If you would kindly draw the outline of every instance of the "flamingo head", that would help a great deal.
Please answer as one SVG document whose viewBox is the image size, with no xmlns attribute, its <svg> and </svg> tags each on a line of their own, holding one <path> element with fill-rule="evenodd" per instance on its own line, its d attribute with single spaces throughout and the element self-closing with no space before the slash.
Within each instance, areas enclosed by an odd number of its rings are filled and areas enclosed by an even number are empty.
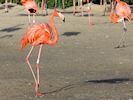
<svg viewBox="0 0 133 100">
<path fill-rule="evenodd" d="M 54 9 L 53 15 L 57 17 L 60 17 L 61 18 L 63 22 L 65 22 L 65 18 L 63 14 L 60 13 L 62 12 L 60 12 L 56 9 Z"/>
</svg>

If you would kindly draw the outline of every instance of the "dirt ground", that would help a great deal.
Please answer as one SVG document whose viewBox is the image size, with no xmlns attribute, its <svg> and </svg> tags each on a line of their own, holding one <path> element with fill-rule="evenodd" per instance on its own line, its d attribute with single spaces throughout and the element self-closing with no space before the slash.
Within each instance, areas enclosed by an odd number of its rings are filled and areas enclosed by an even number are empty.
<svg viewBox="0 0 133 100">
<path fill-rule="evenodd" d="M 64 13 L 67 22 L 63 23 L 59 18 L 55 18 L 55 23 L 59 33 L 59 40 L 57 45 L 53 46 L 44 45 L 43 47 L 40 64 L 41 73 L 41 77 L 40 90 L 46 94 L 42 97 L 35 98 L 35 94 L 34 87 L 35 86 L 33 78 L 28 66 L 25 62 L 25 58 L 29 51 L 31 46 L 29 45 L 22 51 L 20 51 L 21 45 L 21 39 L 25 32 L 28 25 L 28 20 L 23 8 L 24 7 L 16 6 L 10 9 L 9 13 L 4 13 L 4 10 L 0 10 L 0 100 L 133 100 L 133 22 L 126 23 L 128 29 L 127 34 L 126 41 L 127 45 L 126 48 L 115 49 L 114 47 L 116 46 L 123 32 L 121 23 L 117 24 L 110 23 L 109 16 L 102 16 L 101 8 L 98 10 L 93 10 L 93 16 L 91 16 L 94 25 L 88 25 L 88 16 L 81 17 L 78 13 L 75 17 L 71 12 L 72 8 L 66 9 Z M 30 58 L 31 63 L 34 69 L 37 57 L 38 47 L 36 47 L 33 52 Z M 41 15 L 36 17 L 36 22 L 49 22 L 49 16 L 43 16 Z"/>
</svg>

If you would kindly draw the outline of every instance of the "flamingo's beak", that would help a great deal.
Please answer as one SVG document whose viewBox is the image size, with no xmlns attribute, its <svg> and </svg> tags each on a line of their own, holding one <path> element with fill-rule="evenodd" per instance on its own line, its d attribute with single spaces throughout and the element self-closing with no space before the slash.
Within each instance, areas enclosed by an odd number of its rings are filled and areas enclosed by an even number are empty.
<svg viewBox="0 0 133 100">
<path fill-rule="evenodd" d="M 63 14 L 59 13 L 58 14 L 60 18 L 61 18 L 63 22 L 65 22 L 65 18 Z"/>
<path fill-rule="evenodd" d="M 65 18 L 64 16 L 63 22 L 65 22 Z"/>
</svg>

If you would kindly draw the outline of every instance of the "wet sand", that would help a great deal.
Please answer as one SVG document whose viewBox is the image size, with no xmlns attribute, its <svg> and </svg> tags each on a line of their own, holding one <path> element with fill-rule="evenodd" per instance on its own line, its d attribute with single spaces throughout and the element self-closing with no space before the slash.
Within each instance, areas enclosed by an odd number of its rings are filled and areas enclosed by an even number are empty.
<svg viewBox="0 0 133 100">
<path fill-rule="evenodd" d="M 40 63 L 41 74 L 40 90 L 46 94 L 42 97 L 35 98 L 35 94 L 34 87 L 35 86 L 33 78 L 28 66 L 25 62 L 25 58 L 29 51 L 31 46 L 29 45 L 22 51 L 20 51 L 21 45 L 21 39 L 25 32 L 28 25 L 28 20 L 22 7 L 16 6 L 10 9 L 9 13 L 4 13 L 4 10 L 0 10 L 0 100 L 132 100 L 133 98 L 133 33 L 133 22 L 128 22 L 126 23 L 128 30 L 126 39 L 127 47 L 125 48 L 116 49 L 114 48 L 117 44 L 123 32 L 121 23 L 117 24 L 110 23 L 109 16 L 102 16 L 101 9 L 98 10 L 96 9 L 93 10 L 93 16 L 91 16 L 94 25 L 88 25 L 88 16 L 81 17 L 77 15 L 75 16 L 71 13 L 64 13 L 67 22 L 63 23 L 59 18 L 55 18 L 55 23 L 59 33 L 59 40 L 57 45 L 53 46 L 44 45 L 43 48 Z M 32 66 L 35 71 L 35 65 L 37 57 L 38 49 L 40 47 L 36 47 L 31 55 L 30 59 Z M 37 22 L 49 22 L 49 16 L 37 16 L 36 19 Z M 72 12 L 72 8 L 69 8 L 64 11 Z M 51 12 L 51 10 L 48 11 Z"/>
</svg>

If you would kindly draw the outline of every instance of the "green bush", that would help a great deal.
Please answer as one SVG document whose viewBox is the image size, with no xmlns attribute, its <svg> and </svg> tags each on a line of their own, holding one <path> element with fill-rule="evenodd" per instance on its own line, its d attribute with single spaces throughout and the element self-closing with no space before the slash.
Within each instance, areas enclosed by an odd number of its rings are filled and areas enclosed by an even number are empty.
<svg viewBox="0 0 133 100">
<path fill-rule="evenodd" d="M 20 4 L 20 0 L 12 0 L 13 3 Z M 0 0 L 0 3 L 5 3 L 5 0 Z M 11 0 L 8 0 L 9 3 Z"/>
<path fill-rule="evenodd" d="M 55 2 L 56 0 L 43 0 L 48 2 L 47 3 L 48 8 L 54 8 L 55 6 Z M 73 0 L 64 0 L 64 4 L 65 8 L 72 6 L 73 6 Z M 62 8 L 62 0 L 57 0 L 56 6 L 58 8 Z M 133 0 L 121 0 L 129 4 L 133 4 Z M 22 0 L 12 0 L 14 4 L 15 3 L 20 4 L 20 1 Z M 98 4 L 100 3 L 100 0 L 93 0 L 93 3 Z M 40 4 L 42 0 L 35 0 L 38 5 L 39 2 Z M 4 3 L 6 1 L 4 0 L 0 0 L 0 3 Z M 11 0 L 7 0 L 9 1 Z M 110 0 L 106 0 L 108 1 Z"/>
<path fill-rule="evenodd" d="M 4 3 L 6 1 L 4 0 L 0 0 L 0 3 Z"/>
<path fill-rule="evenodd" d="M 73 6 L 73 0 L 64 0 L 65 2 L 64 1 L 65 8 L 72 6 Z M 48 7 L 49 8 L 54 8 L 55 6 L 55 0 L 49 0 L 47 1 Z M 57 7 L 58 8 L 62 8 L 62 0 L 57 0 L 56 8 Z"/>
<path fill-rule="evenodd" d="M 129 4 L 133 4 L 133 0 L 121 0 Z"/>
</svg>

